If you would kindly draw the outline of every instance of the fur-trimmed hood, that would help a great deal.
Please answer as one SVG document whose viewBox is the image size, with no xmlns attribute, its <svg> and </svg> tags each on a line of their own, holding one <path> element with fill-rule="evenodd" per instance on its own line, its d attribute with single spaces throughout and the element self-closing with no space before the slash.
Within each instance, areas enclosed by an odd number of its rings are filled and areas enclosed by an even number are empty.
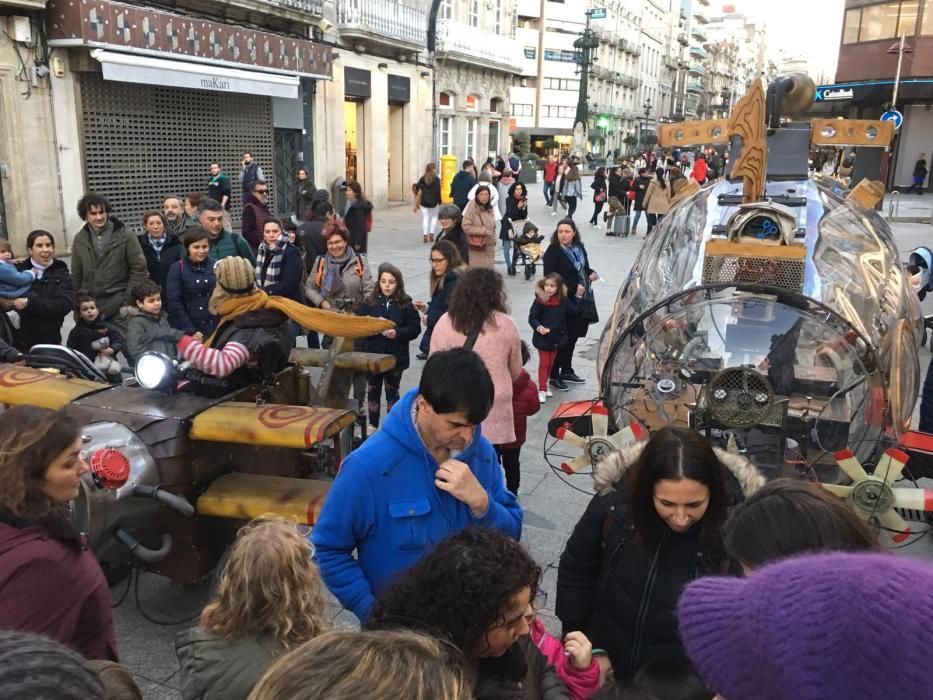
<svg viewBox="0 0 933 700">
<path fill-rule="evenodd" d="M 645 440 L 623 446 L 620 450 L 612 452 L 594 466 L 593 474 L 594 484 L 597 492 L 604 493 L 611 490 L 614 484 L 622 478 L 632 464 L 637 460 L 647 443 Z M 766 479 L 754 463 L 741 455 L 714 447 L 713 450 L 723 466 L 733 475 L 740 488 L 744 498 L 748 498 L 766 483 Z"/>
</svg>

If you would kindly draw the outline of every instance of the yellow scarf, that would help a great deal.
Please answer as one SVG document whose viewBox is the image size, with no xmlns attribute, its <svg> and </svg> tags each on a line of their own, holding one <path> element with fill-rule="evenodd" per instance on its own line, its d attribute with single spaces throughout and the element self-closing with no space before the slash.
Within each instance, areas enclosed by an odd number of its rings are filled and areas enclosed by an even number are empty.
<svg viewBox="0 0 933 700">
<path fill-rule="evenodd" d="M 357 316 L 313 308 L 291 299 L 279 296 L 270 296 L 264 291 L 258 289 L 249 294 L 227 298 L 222 302 L 219 309 L 221 318 L 217 328 L 223 327 L 225 323 L 251 311 L 269 308 L 279 311 L 306 330 L 312 330 L 328 335 L 349 338 L 367 337 L 395 327 L 394 323 L 385 319 L 366 316 Z M 213 343 L 217 331 L 205 343 L 210 347 Z"/>
</svg>

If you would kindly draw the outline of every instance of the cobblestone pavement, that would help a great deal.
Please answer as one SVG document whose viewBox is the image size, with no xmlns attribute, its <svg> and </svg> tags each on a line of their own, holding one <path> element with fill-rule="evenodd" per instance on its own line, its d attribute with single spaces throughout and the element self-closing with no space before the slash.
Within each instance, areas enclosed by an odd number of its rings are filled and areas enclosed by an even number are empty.
<svg viewBox="0 0 933 700">
<path fill-rule="evenodd" d="M 552 631 L 560 631 L 553 610 L 557 560 L 566 539 L 588 501 L 589 479 L 577 476 L 572 483 L 584 490 L 579 492 L 551 470 L 542 453 L 547 420 L 561 400 L 596 398 L 595 345 L 601 325 L 591 327 L 590 337 L 579 343 L 575 369 L 587 382 L 549 400 L 529 422 L 528 441 L 522 451 L 522 476 L 519 497 L 525 511 L 523 541 L 544 569 L 543 588 L 548 597 L 541 616 Z M 134 671 L 145 698 L 179 698 L 178 669 L 173 643 L 175 633 L 194 622 L 160 626 L 145 619 L 140 610 L 163 621 L 196 615 L 206 600 L 206 588 L 184 590 L 153 574 L 140 576 L 139 605 L 133 592 L 115 612 L 119 648 L 122 660 Z M 399 205 L 375 212 L 374 230 L 370 237 L 370 264 L 374 271 L 380 262 L 390 261 L 402 269 L 407 291 L 416 299 L 427 298 L 428 256 L 429 246 L 421 242 L 420 216 L 412 212 L 410 205 Z M 605 236 L 602 228 L 591 228 L 586 222 L 592 212 L 592 201 L 582 202 L 576 216 L 592 265 L 605 281 L 596 283 L 595 290 L 600 318 L 608 320 L 617 292 L 644 241 L 645 222 L 639 223 L 639 235 L 623 239 Z M 524 338 L 530 343 L 531 333 L 526 317 L 532 300 L 532 284 L 519 275 L 505 278 L 513 316 Z M 895 229 L 903 257 L 916 245 L 933 243 L 933 227 L 925 224 L 896 224 Z M 549 237 L 558 219 L 545 209 L 540 184 L 531 184 L 531 219 Z M 331 616 L 340 627 L 356 627 L 356 618 L 331 601 Z M 412 367 L 403 375 L 403 391 L 417 385 L 423 363 L 413 359 Z M 920 556 L 932 556 L 928 537 L 909 551 Z M 923 348 L 920 361 L 924 373 L 931 357 Z M 125 584 L 118 584 L 113 590 L 115 602 L 123 592 Z M 532 358 L 528 368 L 533 377 L 536 373 L 536 357 Z M 933 298 L 927 304 L 927 313 L 933 313 Z M 500 258 L 496 269 L 504 273 L 505 268 Z M 591 191 L 585 181 L 584 192 Z"/>
</svg>

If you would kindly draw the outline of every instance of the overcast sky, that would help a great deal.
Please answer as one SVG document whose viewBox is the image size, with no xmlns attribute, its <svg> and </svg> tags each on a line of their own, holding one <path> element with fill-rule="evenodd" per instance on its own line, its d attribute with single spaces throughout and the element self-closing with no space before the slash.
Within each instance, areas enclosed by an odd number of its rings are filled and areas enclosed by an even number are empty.
<svg viewBox="0 0 933 700">
<path fill-rule="evenodd" d="M 812 78 L 819 80 L 819 71 L 824 71 L 830 83 L 834 80 L 844 9 L 844 0 L 713 0 L 709 8 L 710 14 L 717 14 L 723 5 L 735 5 L 737 11 L 762 17 L 767 23 L 768 54 L 776 57 L 777 48 L 791 54 L 802 54 L 810 58 Z"/>
</svg>

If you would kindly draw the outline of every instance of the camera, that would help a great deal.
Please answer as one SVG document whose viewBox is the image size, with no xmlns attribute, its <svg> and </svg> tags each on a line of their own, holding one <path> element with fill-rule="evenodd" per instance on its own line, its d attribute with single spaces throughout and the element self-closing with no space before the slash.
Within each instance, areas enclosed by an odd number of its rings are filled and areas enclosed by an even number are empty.
<svg viewBox="0 0 933 700">
<path fill-rule="evenodd" d="M 357 300 L 350 298 L 336 298 L 331 301 L 331 305 L 335 311 L 347 313 L 353 313 L 355 306 Z"/>
</svg>

